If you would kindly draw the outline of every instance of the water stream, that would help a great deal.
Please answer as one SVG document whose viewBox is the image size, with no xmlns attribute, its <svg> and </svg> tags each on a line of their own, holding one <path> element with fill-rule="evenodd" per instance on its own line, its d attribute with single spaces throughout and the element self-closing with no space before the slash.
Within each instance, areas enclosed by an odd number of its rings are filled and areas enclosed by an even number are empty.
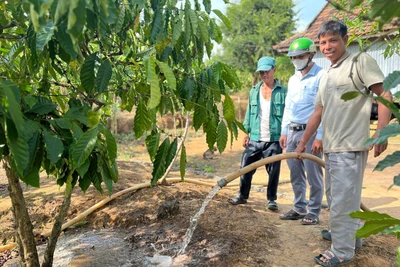
<svg viewBox="0 0 400 267">
<path fill-rule="evenodd" d="M 187 247 L 190 242 L 194 232 L 197 226 L 199 217 L 204 213 L 205 209 L 216 194 L 221 188 L 219 185 L 215 185 L 211 190 L 206 198 L 203 203 L 199 211 L 192 217 L 190 221 L 190 225 L 186 232 L 184 240 L 180 250 L 178 251 L 177 256 L 184 254 Z"/>
<path fill-rule="evenodd" d="M 188 245 L 190 242 L 194 232 L 197 226 L 200 216 L 204 213 L 206 208 L 210 202 L 221 188 L 217 183 L 211 190 L 203 202 L 201 207 L 199 211 L 190 219 L 190 223 L 189 227 L 186 232 L 183 242 L 175 257 L 173 258 L 169 256 L 165 256 L 161 255 L 157 252 L 153 257 L 148 257 L 147 260 L 148 266 L 166 267 L 175 266 L 185 266 L 181 263 L 187 260 L 184 254 Z"/>
</svg>

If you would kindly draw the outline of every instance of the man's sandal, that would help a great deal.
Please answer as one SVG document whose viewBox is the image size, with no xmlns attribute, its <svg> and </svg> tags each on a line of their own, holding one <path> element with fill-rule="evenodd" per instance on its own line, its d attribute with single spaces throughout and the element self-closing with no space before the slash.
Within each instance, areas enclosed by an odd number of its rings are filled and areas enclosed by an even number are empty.
<svg viewBox="0 0 400 267">
<path fill-rule="evenodd" d="M 292 210 L 289 211 L 281 215 L 280 218 L 282 220 L 297 220 L 302 219 L 307 215 L 305 214 L 301 214 L 292 209 Z"/>
<path fill-rule="evenodd" d="M 326 267 L 332 267 L 341 266 L 349 263 L 353 260 L 351 259 L 347 260 L 343 260 L 341 261 L 336 255 L 335 257 L 334 253 L 330 250 L 329 249 L 319 255 L 314 257 L 314 260 L 320 265 Z M 321 258 L 325 259 L 325 261 L 321 260 Z"/>
<path fill-rule="evenodd" d="M 315 225 L 319 223 L 319 219 L 318 216 L 308 213 L 304 218 L 303 218 L 301 223 L 304 225 Z"/>
<path fill-rule="evenodd" d="M 235 205 L 246 204 L 247 202 L 247 200 L 238 196 L 235 197 L 230 199 L 228 199 L 228 202 L 233 205 Z"/>
</svg>

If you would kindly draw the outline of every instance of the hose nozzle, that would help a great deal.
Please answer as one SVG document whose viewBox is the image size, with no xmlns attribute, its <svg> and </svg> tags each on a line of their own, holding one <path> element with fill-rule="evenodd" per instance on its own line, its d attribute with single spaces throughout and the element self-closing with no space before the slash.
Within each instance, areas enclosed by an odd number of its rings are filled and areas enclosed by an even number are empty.
<svg viewBox="0 0 400 267">
<path fill-rule="evenodd" d="M 219 180 L 218 180 L 217 184 L 219 184 L 217 185 L 221 187 L 221 188 L 227 185 L 227 181 L 223 178 Z"/>
</svg>

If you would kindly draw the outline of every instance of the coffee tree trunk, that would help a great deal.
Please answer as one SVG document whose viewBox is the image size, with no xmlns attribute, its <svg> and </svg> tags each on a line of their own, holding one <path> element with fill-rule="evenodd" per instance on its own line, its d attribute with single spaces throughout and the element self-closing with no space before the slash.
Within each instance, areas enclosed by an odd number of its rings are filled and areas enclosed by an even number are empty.
<svg viewBox="0 0 400 267">
<path fill-rule="evenodd" d="M 44 260 L 42 264 L 42 267 L 51 267 L 53 264 L 54 253 L 56 246 L 57 241 L 60 234 L 62 230 L 62 226 L 65 216 L 67 213 L 70 205 L 72 192 L 71 190 L 70 192 L 66 193 L 64 201 L 60 208 L 60 210 L 55 222 L 53 226 L 51 234 L 49 238 L 44 257 Z"/>
<path fill-rule="evenodd" d="M 33 226 L 30 219 L 27 209 L 21 186 L 17 174 L 11 169 L 11 165 L 8 157 L 4 157 L 4 167 L 8 180 L 10 196 L 11 199 L 17 235 L 17 242 L 19 247 L 20 257 L 20 262 L 21 266 L 32 267 L 40 267 L 39 262 L 37 250 L 35 241 L 33 233 Z"/>
</svg>

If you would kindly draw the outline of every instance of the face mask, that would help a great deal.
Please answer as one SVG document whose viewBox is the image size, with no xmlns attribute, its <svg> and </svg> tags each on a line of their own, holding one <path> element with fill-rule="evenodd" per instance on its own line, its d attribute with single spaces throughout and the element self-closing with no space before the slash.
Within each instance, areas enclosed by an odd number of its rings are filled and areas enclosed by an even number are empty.
<svg viewBox="0 0 400 267">
<path fill-rule="evenodd" d="M 301 70 L 305 68 L 307 66 L 308 62 L 309 59 L 307 58 L 305 59 L 294 59 L 292 62 L 295 67 L 297 70 Z"/>
</svg>

